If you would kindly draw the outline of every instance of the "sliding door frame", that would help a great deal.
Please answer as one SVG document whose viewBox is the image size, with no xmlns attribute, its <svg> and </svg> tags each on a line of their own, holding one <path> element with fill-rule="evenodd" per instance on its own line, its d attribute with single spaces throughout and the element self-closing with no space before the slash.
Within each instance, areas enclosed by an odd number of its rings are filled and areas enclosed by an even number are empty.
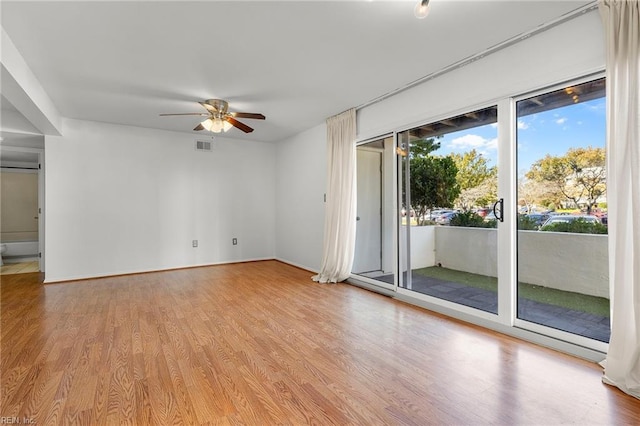
<svg viewBox="0 0 640 426">
<path fill-rule="evenodd" d="M 518 276 L 517 239 L 517 223 L 512 223 L 509 227 L 512 237 L 512 251 L 513 257 L 510 261 L 512 269 L 512 292 L 510 301 L 513 311 L 511 315 L 513 327 L 545 335 L 572 344 L 596 350 L 605 354 L 608 350 L 609 344 L 597 340 L 518 318 L 517 313 Z M 511 106 L 510 119 L 512 143 L 511 142 L 512 169 L 509 176 L 511 188 L 509 189 L 514 201 L 517 200 L 517 182 L 518 178 L 517 171 L 517 117 L 516 104 L 520 101 L 535 96 L 562 89 L 568 86 L 578 85 L 605 77 L 605 72 L 601 71 L 566 80 L 509 98 Z M 505 207 L 513 208 L 513 218 L 517 214 L 515 202 L 505 203 Z"/>
<path fill-rule="evenodd" d="M 396 148 L 400 147 L 399 134 L 419 126 L 497 104 L 498 114 L 498 198 L 504 198 L 503 210 L 504 222 L 498 224 L 497 233 L 498 262 L 497 267 L 498 289 L 498 315 L 422 294 L 402 287 L 402 269 L 410 264 L 402 265 L 402 251 L 406 250 L 405 257 L 409 257 L 411 242 L 407 239 L 402 247 L 400 242 L 402 197 L 401 184 L 402 177 L 397 154 L 393 172 L 395 208 L 393 232 L 395 267 L 393 285 L 352 274 L 349 282 L 385 294 L 414 305 L 496 331 L 597 362 L 603 359 L 608 350 L 608 344 L 588 338 L 537 324 L 517 318 L 517 175 L 517 126 L 516 101 L 571 84 L 576 84 L 603 77 L 603 71 L 573 76 L 522 94 L 501 96 L 491 100 L 451 111 L 395 128 L 393 132 L 357 141 L 356 146 L 392 136 Z"/>
</svg>

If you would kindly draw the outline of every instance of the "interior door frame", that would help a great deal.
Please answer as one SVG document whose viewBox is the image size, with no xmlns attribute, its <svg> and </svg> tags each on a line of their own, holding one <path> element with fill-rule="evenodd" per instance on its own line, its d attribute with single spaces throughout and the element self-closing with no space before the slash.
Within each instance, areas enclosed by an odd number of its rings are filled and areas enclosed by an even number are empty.
<svg viewBox="0 0 640 426">
<path fill-rule="evenodd" d="M 38 169 L 36 172 L 38 176 L 38 247 L 39 251 L 38 255 L 39 271 L 44 274 L 45 271 L 45 188 L 45 176 L 44 172 L 45 162 L 44 156 L 45 154 L 44 149 L 40 148 L 27 147 L 8 145 L 0 145 L 0 151 L 13 152 L 34 153 L 38 155 Z"/>
<path fill-rule="evenodd" d="M 375 161 L 377 169 L 377 176 L 379 179 L 378 186 L 379 194 L 367 194 L 373 197 L 378 196 L 378 205 L 377 212 L 368 211 L 364 212 L 360 209 L 360 203 L 358 203 L 357 212 L 357 228 L 363 223 L 362 220 L 363 213 L 368 215 L 371 214 L 379 214 L 379 225 L 378 229 L 374 231 L 377 235 L 379 250 L 377 254 L 377 263 L 378 269 L 374 269 L 358 272 L 357 274 L 383 270 L 383 248 L 384 244 L 383 237 L 383 215 L 384 193 L 384 172 L 383 174 L 384 149 L 372 148 L 364 148 L 357 152 L 356 156 L 357 160 L 357 165 L 359 166 L 359 154 L 361 152 L 371 153 L 376 155 Z M 352 268 L 352 272 L 355 268 L 357 253 L 357 249 L 354 258 L 354 265 Z M 358 247 L 358 233 L 356 233 L 356 250 Z M 359 193 L 360 189 L 358 187 L 358 199 L 360 194 Z M 360 181 L 359 176 L 357 180 L 359 183 Z M 359 167 L 357 175 L 359 175 Z"/>
<path fill-rule="evenodd" d="M 391 232 L 390 240 L 392 241 L 390 253 L 391 257 L 392 273 L 394 277 L 393 284 L 386 283 L 375 279 L 352 273 L 350 274 L 349 281 L 360 286 L 384 293 L 388 292 L 393 293 L 397 292 L 398 286 L 398 230 L 398 210 L 397 205 L 398 193 L 397 184 L 397 161 L 386 163 L 383 151 L 382 164 L 382 200 L 383 212 L 386 204 L 393 200 L 393 206 L 391 210 L 390 226 L 387 232 Z M 389 132 L 381 135 L 360 140 L 355 141 L 355 148 L 373 142 L 380 141 L 384 141 L 391 138 L 391 143 L 394 150 L 396 145 L 396 132 Z M 391 200 L 384 199 L 384 187 L 387 183 L 388 175 L 392 176 L 394 184 L 390 186 L 390 195 Z M 381 233 L 385 231 L 384 226 L 385 221 L 384 216 L 381 220 Z M 384 233 L 381 238 L 384 240 Z M 387 170 L 390 165 L 391 170 Z M 393 154 L 395 160 L 395 151 Z M 383 246 L 385 241 L 382 241 Z"/>
</svg>

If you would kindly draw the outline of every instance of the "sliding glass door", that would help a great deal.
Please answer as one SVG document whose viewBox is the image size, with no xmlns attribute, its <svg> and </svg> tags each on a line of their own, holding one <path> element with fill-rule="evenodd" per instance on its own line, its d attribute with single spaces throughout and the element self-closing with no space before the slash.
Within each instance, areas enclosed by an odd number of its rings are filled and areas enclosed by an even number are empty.
<svg viewBox="0 0 640 426">
<path fill-rule="evenodd" d="M 404 295 L 510 327 L 522 329 L 604 352 L 610 336 L 605 148 L 605 79 L 597 78 L 578 81 L 517 98 L 503 98 L 496 105 L 472 110 L 398 132 L 394 135 L 362 143 L 357 146 L 358 182 L 358 204 L 356 250 L 353 272 L 360 280 L 387 287 Z"/>
<path fill-rule="evenodd" d="M 498 313 L 497 228 L 501 215 L 497 193 L 498 170 L 497 165 L 497 106 L 492 106 L 445 119 L 407 130 L 397 135 L 397 149 L 400 195 L 399 207 L 401 276 L 400 287 L 419 294 L 494 314 Z"/>
<path fill-rule="evenodd" d="M 539 330 L 536 325 L 608 343 L 610 332 L 606 180 L 605 157 L 605 80 L 602 78 L 564 86 L 527 97 L 517 102 L 517 165 L 518 174 L 517 197 L 518 218 L 517 283 L 517 318 L 524 321 L 521 325 Z"/>
</svg>

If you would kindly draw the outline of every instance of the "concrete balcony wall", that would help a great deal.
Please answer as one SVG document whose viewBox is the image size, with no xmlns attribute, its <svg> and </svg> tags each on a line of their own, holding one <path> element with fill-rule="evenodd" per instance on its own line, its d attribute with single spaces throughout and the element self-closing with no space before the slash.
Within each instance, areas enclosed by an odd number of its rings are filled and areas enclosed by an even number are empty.
<svg viewBox="0 0 640 426">
<path fill-rule="evenodd" d="M 608 235 L 565 233 L 530 231 L 518 231 L 519 281 L 588 295 L 609 298 L 608 251 Z"/>
<path fill-rule="evenodd" d="M 518 238 L 518 278 L 520 282 L 600 297 L 609 298 L 608 269 L 608 240 L 606 235 L 562 233 L 531 231 L 518 231 Z M 411 227 L 412 269 L 438 265 L 451 269 L 493 277 L 497 276 L 497 231 L 492 229 L 440 226 Z"/>
<path fill-rule="evenodd" d="M 435 265 L 439 264 L 443 267 L 456 270 L 493 277 L 497 277 L 497 233 L 495 229 L 437 226 L 435 234 Z"/>
<path fill-rule="evenodd" d="M 416 269 L 428 267 L 435 265 L 435 233 L 436 227 L 432 226 L 410 226 L 411 256 L 410 255 L 411 264 L 411 268 Z M 407 226 L 401 226 L 400 239 L 400 251 L 401 265 L 406 265 L 406 235 Z"/>
</svg>

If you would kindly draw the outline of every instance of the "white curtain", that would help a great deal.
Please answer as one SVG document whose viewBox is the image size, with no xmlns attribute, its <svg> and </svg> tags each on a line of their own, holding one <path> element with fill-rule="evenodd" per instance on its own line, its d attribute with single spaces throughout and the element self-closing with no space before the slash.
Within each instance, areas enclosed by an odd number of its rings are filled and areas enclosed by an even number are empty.
<svg viewBox="0 0 640 426">
<path fill-rule="evenodd" d="M 609 236 L 609 268 L 611 303 L 611 336 L 603 378 L 604 382 L 618 387 L 630 395 L 640 398 L 640 99 L 640 3 L 636 0 L 600 0 L 599 7 L 603 22 L 606 44 L 607 112 L 607 185 Z"/>
<path fill-rule="evenodd" d="M 340 114 L 327 119 L 327 177 L 328 181 L 327 188 L 322 266 L 319 274 L 312 277 L 314 281 L 325 283 L 339 282 L 345 280 L 350 274 L 354 258 L 356 227 L 356 151 L 355 147 L 356 129 L 356 109 L 351 109 Z"/>
</svg>

